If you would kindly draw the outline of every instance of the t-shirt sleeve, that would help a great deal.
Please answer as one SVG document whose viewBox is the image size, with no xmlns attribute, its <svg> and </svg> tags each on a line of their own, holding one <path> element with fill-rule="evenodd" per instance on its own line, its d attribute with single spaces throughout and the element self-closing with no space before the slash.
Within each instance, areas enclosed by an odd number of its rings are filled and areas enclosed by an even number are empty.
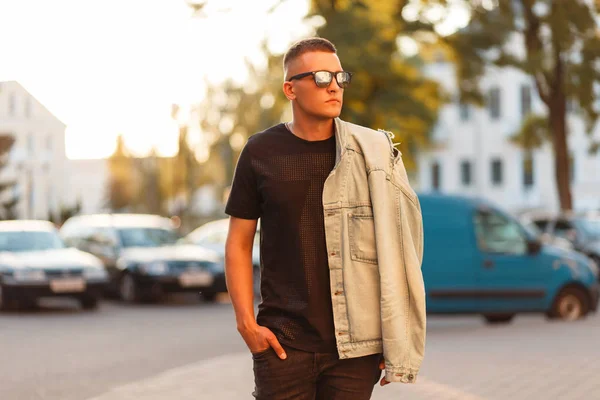
<svg viewBox="0 0 600 400">
<path fill-rule="evenodd" d="M 261 204 L 256 175 L 252 163 L 252 157 L 248 148 L 248 143 L 243 148 L 237 163 L 230 193 L 225 209 L 225 213 L 236 218 L 249 219 L 259 219 L 261 212 Z"/>
</svg>

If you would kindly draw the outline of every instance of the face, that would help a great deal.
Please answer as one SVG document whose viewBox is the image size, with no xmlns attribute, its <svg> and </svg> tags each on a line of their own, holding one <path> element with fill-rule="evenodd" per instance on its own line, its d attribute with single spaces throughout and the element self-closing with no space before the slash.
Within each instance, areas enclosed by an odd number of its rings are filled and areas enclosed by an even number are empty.
<svg viewBox="0 0 600 400">
<path fill-rule="evenodd" d="M 313 76 L 311 75 L 303 78 L 284 82 L 283 89 L 287 98 L 293 102 L 293 105 L 309 116 L 319 119 L 329 119 L 338 117 L 341 112 L 343 101 L 343 95 L 344 89 L 340 88 L 334 77 L 328 87 L 321 88 L 316 85 Z M 286 72 L 286 79 L 301 73 L 323 70 L 334 72 L 343 71 L 339 58 L 335 53 L 324 52 L 308 52 L 295 59 L 290 63 Z"/>
</svg>

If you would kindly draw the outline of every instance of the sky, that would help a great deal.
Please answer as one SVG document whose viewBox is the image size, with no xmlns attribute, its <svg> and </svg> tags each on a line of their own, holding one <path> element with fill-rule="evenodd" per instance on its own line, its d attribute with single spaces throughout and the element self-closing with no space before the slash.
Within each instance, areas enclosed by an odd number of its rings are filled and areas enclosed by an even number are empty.
<svg viewBox="0 0 600 400">
<path fill-rule="evenodd" d="M 308 10 L 308 0 L 287 0 L 270 16 L 266 12 L 277 0 L 208 0 L 203 16 L 194 16 L 184 0 L 0 0 L 0 81 L 16 80 L 67 126 L 66 149 L 68 158 L 102 158 L 112 154 L 118 133 L 123 134 L 127 145 L 135 154 L 143 155 L 155 145 L 160 155 L 171 155 L 177 151 L 177 122 L 171 119 L 171 105 L 175 103 L 188 106 L 201 100 L 206 81 L 218 82 L 228 78 L 243 81 L 245 77 L 245 57 L 260 63 L 259 43 L 266 37 L 272 51 L 283 52 L 290 43 L 309 33 L 310 29 L 302 20 Z"/>
</svg>

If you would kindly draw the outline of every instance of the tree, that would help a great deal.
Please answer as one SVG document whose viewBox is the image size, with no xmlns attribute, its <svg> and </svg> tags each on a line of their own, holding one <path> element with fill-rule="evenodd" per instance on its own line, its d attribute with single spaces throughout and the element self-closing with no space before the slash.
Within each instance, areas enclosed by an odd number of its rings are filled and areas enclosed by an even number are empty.
<svg viewBox="0 0 600 400">
<path fill-rule="evenodd" d="M 170 178 L 164 177 L 159 180 L 163 183 L 162 188 L 166 182 L 170 182 L 171 190 L 168 190 L 174 199 L 181 196 L 185 203 L 185 209 L 177 210 L 176 213 L 180 212 L 184 213 L 188 211 L 192 201 L 194 193 L 199 184 L 198 176 L 201 169 L 200 164 L 197 159 L 195 150 L 190 144 L 188 133 L 189 127 L 184 125 L 179 127 L 178 144 L 178 151 L 171 163 L 171 168 L 167 168 L 172 174 Z M 172 105 L 172 118 L 176 119 L 180 108 L 176 105 Z"/>
<path fill-rule="evenodd" d="M 19 201 L 19 197 L 13 193 L 13 189 L 16 183 L 14 180 L 3 180 L 0 184 L 0 210 L 0 218 L 5 220 L 16 219 L 17 217 L 15 208 Z M 9 155 L 15 141 L 14 136 L 5 134 L 0 136 L 0 172 L 7 164 Z"/>
<path fill-rule="evenodd" d="M 396 133 L 395 142 L 402 143 L 403 161 L 409 170 L 415 167 L 415 152 L 419 149 L 426 148 L 430 141 L 430 132 L 436 121 L 438 110 L 442 102 L 438 83 L 423 76 L 420 72 L 418 58 L 404 57 L 398 50 L 397 39 L 403 33 L 405 28 L 398 20 L 398 15 L 401 11 L 401 2 L 395 1 L 366 0 L 360 1 L 312 0 L 312 15 L 319 15 L 325 19 L 325 24 L 317 30 L 317 35 L 331 40 L 336 46 L 344 69 L 354 73 L 352 85 L 344 94 L 344 107 L 341 117 L 355 123 L 375 128 L 381 128 Z"/>
<path fill-rule="evenodd" d="M 240 85 L 230 81 L 222 84 L 209 86 L 205 99 L 197 108 L 197 113 L 199 117 L 200 127 L 210 147 L 210 155 L 198 177 L 199 182 L 218 184 L 223 193 L 232 182 L 235 163 L 241 149 L 239 145 L 233 149 L 231 143 L 237 141 L 243 145 L 249 136 L 281 122 L 289 103 L 282 92 L 283 72 L 282 62 L 283 56 L 270 53 L 265 43 L 262 48 L 266 63 L 263 69 L 247 62 L 249 76 L 246 84 Z"/>
<path fill-rule="evenodd" d="M 118 135 L 117 144 L 115 151 L 108 159 L 109 177 L 107 192 L 107 199 L 108 207 L 113 211 L 120 211 L 128 208 L 134 205 L 137 189 L 134 176 L 135 172 L 134 161 L 127 150 L 122 135 Z"/>
<path fill-rule="evenodd" d="M 139 190 L 136 191 L 133 207 L 135 211 L 153 214 L 163 215 L 164 211 L 165 201 L 167 200 L 168 194 L 162 184 L 161 176 L 166 169 L 161 168 L 162 161 L 158 156 L 155 148 L 152 148 L 151 153 L 146 157 L 134 159 L 135 170 L 139 184 Z"/>
<path fill-rule="evenodd" d="M 577 105 L 586 122 L 587 132 L 591 133 L 598 118 L 598 111 L 596 100 L 600 83 L 600 32 L 597 21 L 600 2 L 587 0 L 513 0 L 491 1 L 460 0 L 452 2 L 454 7 L 459 3 L 470 10 L 471 19 L 468 27 L 446 37 L 436 35 L 454 54 L 462 100 L 482 103 L 482 96 L 479 89 L 479 81 L 489 66 L 514 67 L 531 76 L 534 81 L 539 97 L 546 106 L 547 114 L 527 120 L 515 139 L 517 143 L 539 143 L 535 138 L 527 138 L 522 135 L 540 135 L 540 129 L 547 126 L 554 154 L 555 177 L 561 207 L 564 211 L 572 209 L 572 200 L 570 188 L 570 171 L 568 146 L 567 105 L 569 101 Z M 441 10 L 450 11 L 449 4 L 446 0 L 401 0 L 402 6 L 419 9 L 419 17 L 406 22 L 412 31 L 436 32 L 435 26 L 442 18 L 433 21 L 427 18 L 428 12 L 435 8 L 439 16 Z M 596 150 L 599 144 L 591 142 L 590 150 Z M 547 123 L 540 123 L 543 118 Z"/>
</svg>

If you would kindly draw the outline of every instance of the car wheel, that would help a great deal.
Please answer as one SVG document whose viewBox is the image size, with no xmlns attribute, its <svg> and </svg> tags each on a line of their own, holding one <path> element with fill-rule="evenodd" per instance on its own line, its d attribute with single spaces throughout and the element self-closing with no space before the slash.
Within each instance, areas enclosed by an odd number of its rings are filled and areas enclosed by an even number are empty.
<svg viewBox="0 0 600 400">
<path fill-rule="evenodd" d="M 514 319 L 515 315 L 516 314 L 488 314 L 483 316 L 488 324 L 504 324 L 509 323 Z"/>
<path fill-rule="evenodd" d="M 81 306 L 84 310 L 93 310 L 98 308 L 99 299 L 97 297 L 91 296 L 84 296 L 79 299 Z"/>
<path fill-rule="evenodd" d="M 10 300 L 7 295 L 7 294 L 3 289 L 2 285 L 0 283 L 0 311 L 4 311 L 9 309 L 10 301 Z"/>
<path fill-rule="evenodd" d="M 217 292 L 207 291 L 202 291 L 201 294 L 202 299 L 207 302 L 215 302 L 218 294 Z"/>
<path fill-rule="evenodd" d="M 556 297 L 552 307 L 547 314 L 548 317 L 552 319 L 560 319 L 566 321 L 573 321 L 584 317 L 588 313 L 589 309 L 588 300 L 585 292 L 579 288 L 571 287 L 563 288 Z"/>
<path fill-rule="evenodd" d="M 139 293 L 139 288 L 132 275 L 126 272 L 121 279 L 119 289 L 120 298 L 124 301 L 128 303 L 133 303 L 138 302 L 140 298 Z"/>
<path fill-rule="evenodd" d="M 16 306 L 17 310 L 22 311 L 29 311 L 33 310 L 37 308 L 37 300 L 32 298 L 22 298 L 15 301 Z"/>
</svg>

